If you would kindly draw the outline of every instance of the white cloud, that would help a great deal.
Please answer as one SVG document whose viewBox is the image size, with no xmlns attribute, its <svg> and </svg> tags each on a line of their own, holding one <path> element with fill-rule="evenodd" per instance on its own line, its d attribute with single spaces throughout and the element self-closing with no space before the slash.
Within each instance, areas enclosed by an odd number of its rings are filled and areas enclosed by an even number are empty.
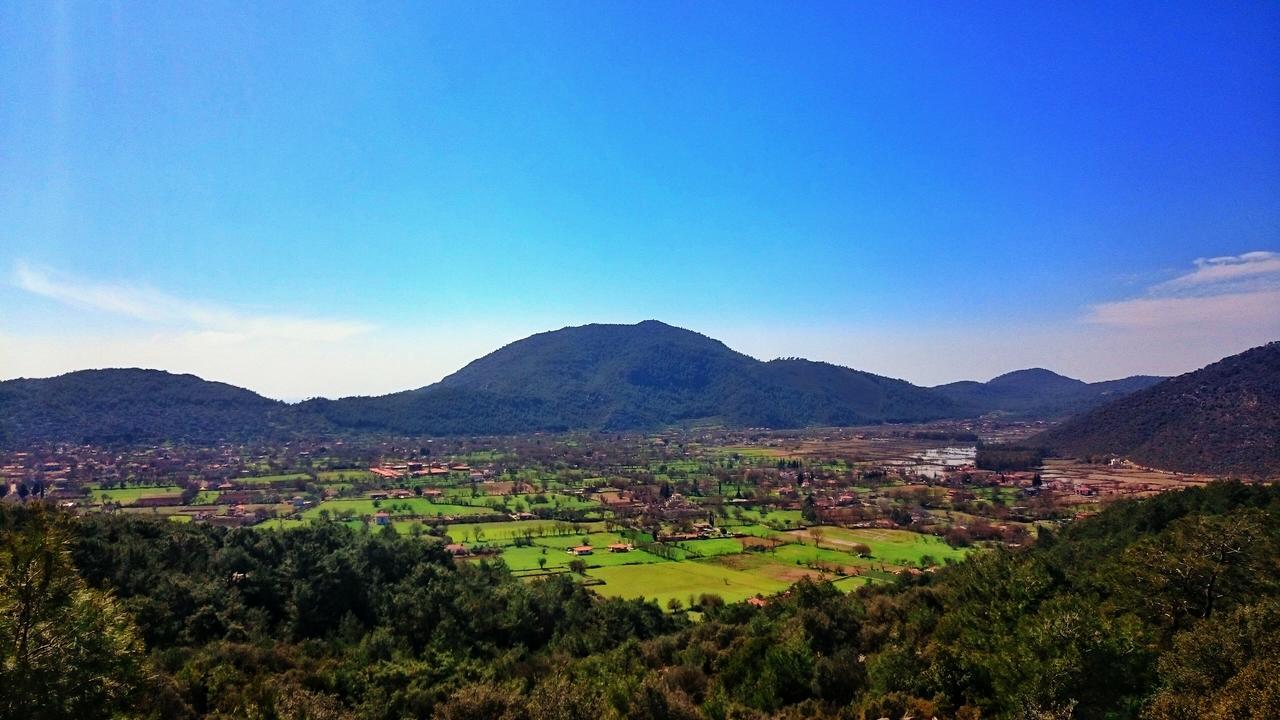
<svg viewBox="0 0 1280 720">
<path fill-rule="evenodd" d="M 1268 251 L 1254 251 L 1235 256 L 1226 256 L 1210 258 L 1200 258 L 1194 261 L 1195 270 L 1154 286 L 1149 291 L 1156 295 L 1185 294 L 1193 291 L 1217 294 L 1250 289 L 1240 284 L 1245 281 L 1257 281 L 1273 287 L 1280 284 L 1280 253 Z"/>
<path fill-rule="evenodd" d="M 250 314 L 224 307 L 177 297 L 145 286 L 94 282 L 61 274 L 18 261 L 14 271 L 14 284 L 27 291 L 73 307 L 108 313 L 156 324 L 181 327 L 191 332 L 217 333 L 227 340 L 262 338 L 326 342 L 346 339 L 373 329 L 371 324 L 346 320 L 306 318 L 283 315 Z"/>
<path fill-rule="evenodd" d="M 1280 325 L 1280 252 L 1256 251 L 1233 256 L 1197 259 L 1194 270 L 1150 287 L 1143 296 L 1091 305 L 1085 317 L 1086 322 L 1118 328 L 1146 328 L 1198 327 L 1220 331 L 1226 328 L 1274 328 Z"/>
</svg>

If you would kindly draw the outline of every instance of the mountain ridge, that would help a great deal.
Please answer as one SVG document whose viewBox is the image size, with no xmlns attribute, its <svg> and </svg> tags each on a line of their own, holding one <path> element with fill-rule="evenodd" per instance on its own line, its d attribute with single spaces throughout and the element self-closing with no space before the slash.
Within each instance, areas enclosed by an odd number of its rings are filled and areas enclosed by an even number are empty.
<svg viewBox="0 0 1280 720">
<path fill-rule="evenodd" d="M 632 325 L 590 324 L 539 333 L 511 343 L 473 361 L 436 383 L 387 395 L 312 399 L 289 405 L 228 384 L 201 380 L 195 376 L 135 369 L 81 371 L 47 379 L 22 379 L 0 382 L 0 442 L 13 443 L 46 440 L 107 442 L 208 441 L 278 437 L 292 434 L 370 432 L 406 435 L 492 434 L 579 429 L 632 430 L 703 421 L 741 427 L 793 427 L 923 421 L 1000 412 L 1008 415 L 1067 414 L 1090 406 L 1127 387 L 1085 383 L 1041 369 L 1010 372 L 987 383 L 965 382 L 930 388 L 826 362 L 789 358 L 760 361 L 696 331 L 649 320 Z"/>
<path fill-rule="evenodd" d="M 1239 475 L 1258 478 L 1280 476 L 1280 340 L 1220 360 L 1201 369 L 1170 378 L 1071 419 L 1030 439 L 1027 444 L 1042 446 L 1056 452 L 1077 457 L 1100 456 L 1121 456 L 1143 465 L 1184 472 Z"/>
</svg>

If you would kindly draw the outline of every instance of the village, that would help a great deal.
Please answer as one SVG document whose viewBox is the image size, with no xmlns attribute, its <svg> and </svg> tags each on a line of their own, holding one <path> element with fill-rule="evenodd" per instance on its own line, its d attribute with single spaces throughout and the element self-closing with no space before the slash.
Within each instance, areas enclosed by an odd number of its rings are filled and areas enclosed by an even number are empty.
<svg viewBox="0 0 1280 720">
<path fill-rule="evenodd" d="M 585 434 L 443 440 L 291 443 L 277 446 L 168 447 L 116 452 L 98 447 L 57 446 L 10 453 L 0 458 L 0 486 L 8 503 L 38 496 L 77 513 L 119 513 L 271 532 L 318 522 L 341 523 L 371 532 L 393 532 L 423 538 L 463 562 L 501 562 L 521 578 L 567 573 L 604 594 L 653 597 L 674 606 L 696 605 L 703 593 L 730 600 L 766 597 L 802 577 L 824 578 L 845 589 L 933 570 L 989 543 L 1024 544 L 1039 527 L 1086 517 L 1108 502 L 1211 481 L 1138 468 L 1117 459 L 1100 465 L 1054 458 L 1031 470 L 997 471 L 974 466 L 974 431 L 1003 439 L 1026 427 L 880 427 L 777 433 L 709 430 L 607 437 Z"/>
</svg>

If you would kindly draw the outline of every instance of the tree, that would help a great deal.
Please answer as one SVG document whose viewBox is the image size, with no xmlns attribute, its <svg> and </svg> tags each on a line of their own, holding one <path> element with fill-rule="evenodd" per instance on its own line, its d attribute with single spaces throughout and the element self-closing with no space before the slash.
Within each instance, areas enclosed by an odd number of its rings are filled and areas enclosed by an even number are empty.
<svg viewBox="0 0 1280 720">
<path fill-rule="evenodd" d="M 17 514 L 15 523 L 0 534 L 0 688 L 0 717 L 48 720 L 79 718 L 107 718 L 126 714 L 138 706 L 147 677 L 142 645 L 130 617 L 105 593 L 87 587 L 74 569 L 67 547 L 67 537 L 58 517 L 40 507 Z"/>
<path fill-rule="evenodd" d="M 817 522 L 818 516 L 816 505 L 813 495 L 810 493 L 805 496 L 802 509 L 802 516 L 805 521 L 811 523 Z"/>
<path fill-rule="evenodd" d="M 587 565 L 585 561 L 581 559 L 574 559 L 569 562 L 568 567 L 573 572 L 580 575 L 584 575 L 587 568 Z"/>
</svg>

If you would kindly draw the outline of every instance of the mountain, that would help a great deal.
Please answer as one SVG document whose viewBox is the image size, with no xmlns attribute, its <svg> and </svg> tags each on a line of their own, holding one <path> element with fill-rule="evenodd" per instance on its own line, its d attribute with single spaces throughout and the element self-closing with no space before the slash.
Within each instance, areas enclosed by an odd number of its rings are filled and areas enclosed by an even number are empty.
<svg viewBox="0 0 1280 720">
<path fill-rule="evenodd" d="M 1099 455 L 1124 456 L 1144 466 L 1180 471 L 1260 477 L 1280 477 L 1280 342 L 1273 342 L 1146 388 L 1067 421 L 1029 440 L 1061 454 L 1080 457 Z"/>
<path fill-rule="evenodd" d="M 717 340 L 654 320 L 631 325 L 588 325 L 532 335 L 478 359 L 432 386 L 382 396 L 312 400 L 291 406 L 233 386 L 154 370 L 100 370 L 76 372 L 50 379 L 23 379 L 0 382 L 0 443 L 9 446 L 38 441 L 150 443 L 167 441 L 208 442 L 277 438 L 309 433 L 490 434 L 577 429 L 627 430 L 701 421 L 737 427 L 792 427 L 914 421 L 975 416 L 996 411 L 1025 416 L 1062 415 L 1120 395 L 1153 380 L 1143 377 L 1090 385 L 1041 369 L 1014 372 L 985 383 L 957 383 L 932 389 L 831 364 L 791 358 L 763 362 L 733 350 Z"/>
<path fill-rule="evenodd" d="M 1137 376 L 1116 380 L 1088 383 L 1061 375 L 1042 368 L 1032 368 L 1004 374 L 987 382 L 963 381 L 935 387 L 934 390 L 960 407 L 964 413 L 976 415 L 997 412 L 1016 417 L 1062 417 L 1085 411 L 1161 381 L 1163 377 Z"/>
<path fill-rule="evenodd" d="M 286 404 L 231 385 L 157 370 L 129 369 L 83 370 L 47 379 L 20 379 L 0 382 L 0 445 L 45 440 L 109 444 L 115 443 L 206 442 L 262 438 L 300 427 L 296 413 Z"/>
<path fill-rule="evenodd" d="M 792 359 L 763 362 L 737 352 L 712 338 L 652 320 L 633 325 L 587 325 L 538 334 L 496 350 L 429 387 L 381 397 L 310 401 L 306 407 L 339 427 L 404 432 L 503 432 L 579 428 L 630 429 L 705 419 L 735 426 L 789 427 L 922 420 L 956 416 L 958 409 L 951 401 L 912 384 L 823 363 Z"/>
</svg>

